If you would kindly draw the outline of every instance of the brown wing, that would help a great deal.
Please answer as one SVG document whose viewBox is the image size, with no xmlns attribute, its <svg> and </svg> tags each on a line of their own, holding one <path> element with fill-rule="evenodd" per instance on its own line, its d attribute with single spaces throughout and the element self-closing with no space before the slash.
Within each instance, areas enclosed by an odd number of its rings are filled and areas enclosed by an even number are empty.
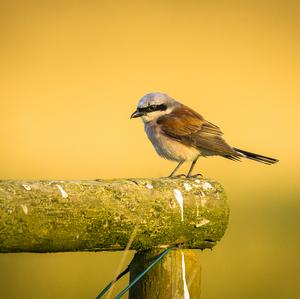
<svg viewBox="0 0 300 299">
<path fill-rule="evenodd" d="M 234 149 L 229 146 L 222 137 L 223 134 L 219 127 L 207 121 L 199 114 L 186 106 L 183 105 L 174 109 L 171 113 L 158 118 L 157 122 L 164 133 L 170 137 L 184 144 L 198 148 L 203 151 L 204 150 L 211 154 L 215 154 L 225 156 L 238 156 Z"/>
</svg>

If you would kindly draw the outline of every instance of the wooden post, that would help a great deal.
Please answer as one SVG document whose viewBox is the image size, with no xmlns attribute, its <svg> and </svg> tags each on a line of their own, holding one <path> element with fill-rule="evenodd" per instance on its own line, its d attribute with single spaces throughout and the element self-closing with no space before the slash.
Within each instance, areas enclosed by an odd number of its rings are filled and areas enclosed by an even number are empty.
<svg viewBox="0 0 300 299">
<path fill-rule="evenodd" d="M 201 273 L 200 254 L 199 250 L 181 249 L 175 249 L 171 251 L 157 264 L 135 285 L 129 290 L 129 299 L 182 299 L 196 299 L 200 298 L 201 278 Z M 143 252 L 137 253 L 132 261 L 130 265 L 130 282 L 146 268 L 149 264 L 161 251 L 153 249 Z"/>
<path fill-rule="evenodd" d="M 141 251 L 157 248 L 163 248 L 168 245 L 181 244 L 184 248 L 197 249 L 211 248 L 220 240 L 224 233 L 228 222 L 229 210 L 223 188 L 216 182 L 206 179 L 127 179 L 99 181 L 0 181 L 0 252 L 42 252 L 124 250 L 131 239 L 133 241 L 129 249 Z"/>
<path fill-rule="evenodd" d="M 223 188 L 219 183 L 206 179 L 174 179 L 160 178 L 158 179 L 133 179 L 82 181 L 14 181 L 10 180 L 0 181 L 0 252 L 48 252 L 71 251 L 95 251 L 132 249 L 138 251 L 130 265 L 130 277 L 131 281 L 148 266 L 152 259 L 170 245 L 180 245 L 180 249 L 173 249 L 138 282 L 130 291 L 129 299 L 196 299 L 200 297 L 201 269 L 199 251 L 193 249 L 212 248 L 223 236 L 228 223 L 229 209 Z"/>
</svg>

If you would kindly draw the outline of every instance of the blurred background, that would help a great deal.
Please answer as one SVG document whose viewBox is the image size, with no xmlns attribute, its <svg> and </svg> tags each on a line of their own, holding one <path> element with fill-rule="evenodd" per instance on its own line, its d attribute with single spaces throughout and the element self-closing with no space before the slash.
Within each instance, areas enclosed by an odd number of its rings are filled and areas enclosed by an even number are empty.
<svg viewBox="0 0 300 299">
<path fill-rule="evenodd" d="M 291 0 L 255 1 L 155 1 L 66 1 L 4 1 L 0 0 L 0 102 L 0 179 L 86 179 L 128 177 L 156 177 L 168 175 L 176 164 L 159 158 L 144 133 L 141 121 L 129 119 L 140 97 L 149 92 L 158 91 L 164 92 L 193 108 L 221 127 L 228 142 L 239 148 L 278 158 L 279 164 L 268 166 L 250 161 L 239 163 L 220 158 L 200 159 L 195 171 L 219 181 L 226 190 L 231 208 L 230 224 L 222 241 L 211 251 L 202 252 L 202 281 L 201 290 L 203 299 L 268 298 L 300 298 L 299 278 L 300 274 L 300 237 L 299 134 L 300 38 L 300 2 Z M 0 298 L 94 298 L 103 286 L 114 276 L 123 252 L 108 253 L 0 254 Z M 114 293 L 126 284 L 123 278 Z M 126 259 L 125 267 L 133 255 L 132 251 Z"/>
</svg>

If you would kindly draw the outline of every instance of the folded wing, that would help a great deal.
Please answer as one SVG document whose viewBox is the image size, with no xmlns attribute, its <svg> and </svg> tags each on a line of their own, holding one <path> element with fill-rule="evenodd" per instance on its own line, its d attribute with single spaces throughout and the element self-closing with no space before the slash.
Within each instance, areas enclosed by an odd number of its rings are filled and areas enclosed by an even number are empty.
<svg viewBox="0 0 300 299">
<path fill-rule="evenodd" d="M 170 113 L 160 117 L 157 121 L 162 131 L 168 136 L 186 145 L 196 147 L 201 151 L 211 155 L 220 155 L 233 160 L 238 160 L 241 155 L 230 146 L 226 142 L 222 137 L 223 134 L 219 127 L 207 121 L 199 114 L 186 106 L 182 105 L 175 109 Z"/>
</svg>

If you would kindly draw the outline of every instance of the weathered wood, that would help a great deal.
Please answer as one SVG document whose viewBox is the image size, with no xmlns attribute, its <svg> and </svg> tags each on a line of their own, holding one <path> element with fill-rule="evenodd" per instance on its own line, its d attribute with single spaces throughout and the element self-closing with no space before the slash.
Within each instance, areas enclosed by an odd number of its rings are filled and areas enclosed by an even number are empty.
<svg viewBox="0 0 300 299">
<path fill-rule="evenodd" d="M 135 234 L 130 249 L 143 250 L 174 244 L 182 243 L 185 248 L 202 248 L 212 247 L 223 236 L 228 222 L 229 210 L 223 188 L 216 182 L 205 179 L 131 179 L 84 181 L 16 181 L 10 180 L 0 181 L 0 252 L 41 252 L 120 250 L 125 248 L 133 232 Z M 183 199 L 183 214 L 179 204 L 181 194 Z"/>
<path fill-rule="evenodd" d="M 138 298 L 143 299 L 153 299 L 157 298 L 172 299 L 185 299 L 187 298 L 196 299 L 200 298 L 201 286 L 201 273 L 200 254 L 199 250 L 183 249 L 176 249 L 171 251 L 158 263 L 138 282 L 129 290 L 129 299 L 134 299 Z M 162 250 L 155 249 L 136 254 L 130 265 L 130 282 L 147 267 L 150 263 Z"/>
</svg>

